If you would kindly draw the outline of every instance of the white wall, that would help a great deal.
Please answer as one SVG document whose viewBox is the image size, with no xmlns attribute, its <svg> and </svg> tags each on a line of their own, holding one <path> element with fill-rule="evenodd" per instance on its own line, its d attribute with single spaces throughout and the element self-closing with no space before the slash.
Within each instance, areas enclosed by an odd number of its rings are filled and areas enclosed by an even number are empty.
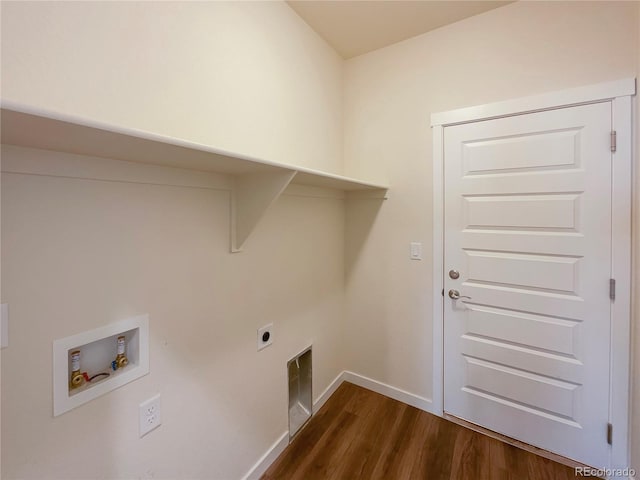
<svg viewBox="0 0 640 480">
<path fill-rule="evenodd" d="M 15 174 L 27 158 L 57 168 L 79 160 L 73 156 L 3 147 L 2 202 L 2 301 L 11 304 L 11 346 L 2 352 L 2 479 L 183 478 L 240 478 L 287 428 L 286 361 L 313 341 L 315 394 L 319 394 L 341 370 L 344 309 L 344 200 L 334 192 L 291 189 L 270 210 L 249 239 L 242 254 L 229 254 L 229 180 L 208 174 L 147 166 L 135 167 L 136 183 Z M 273 2 L 2 2 L 2 99 L 178 137 L 272 160 L 337 172 L 342 171 L 342 61 L 286 4 Z M 52 340 L 147 311 L 151 318 L 151 374 L 57 418 L 52 417 L 51 352 Z M 138 438 L 137 405 L 159 391 L 163 398 L 163 426 L 142 439 Z M 275 324 L 275 344 L 257 354 L 255 329 L 270 322 Z M 105 168 L 117 176 L 128 175 L 132 166 L 109 161 Z M 103 165 L 104 160 L 81 158 L 83 165 Z"/>
<path fill-rule="evenodd" d="M 58 2 L 8 2 L 2 1 L 2 95 L 4 99 L 176 137 L 271 160 L 337 172 L 342 171 L 341 58 L 283 2 Z"/>
<path fill-rule="evenodd" d="M 3 146 L 2 203 L 2 301 L 11 304 L 11 346 L 2 352 L 3 479 L 178 478 L 240 478 L 287 428 L 286 361 L 312 342 L 314 346 L 314 384 L 317 396 L 342 369 L 344 199 L 284 194 L 262 221 L 241 254 L 229 254 L 229 191 L 216 189 L 217 178 L 145 165 L 137 183 L 16 174 L 27 159 L 63 166 L 74 156 Z M 51 341 L 144 312 L 150 313 L 151 374 L 59 417 L 52 418 Z M 163 426 L 142 439 L 138 439 L 137 405 L 158 392 L 162 394 Z M 256 352 L 256 328 L 274 321 L 274 345 Z M 85 165 L 104 164 L 104 160 L 81 158 Z M 115 161 L 109 171 L 118 172 L 121 165 Z"/>
<path fill-rule="evenodd" d="M 348 61 L 345 66 L 345 172 L 349 175 L 366 174 L 388 178 L 392 187 L 387 201 L 370 231 L 366 222 L 362 227 L 353 221 L 366 212 L 366 207 L 355 205 L 348 209 L 347 279 L 348 317 L 348 368 L 426 398 L 432 398 L 432 267 L 431 263 L 432 195 L 430 114 L 436 112 L 628 77 L 636 76 L 638 15 L 636 3 L 592 2 L 518 2 Z M 424 241 L 425 259 L 421 262 L 409 260 L 409 241 Z M 640 397 L 636 389 L 634 405 L 640 404 Z M 636 345 L 640 344 L 640 331 L 636 328 Z M 635 440 L 636 464 L 640 443 Z M 636 256 L 640 253 L 636 236 Z"/>
<path fill-rule="evenodd" d="M 392 191 L 379 213 L 375 202 L 356 201 L 349 203 L 345 232 L 342 199 L 284 195 L 261 223 L 241 255 L 228 255 L 228 191 L 170 185 L 188 176 L 189 182 L 219 184 L 221 179 L 144 167 L 150 185 L 4 173 L 2 180 L 2 301 L 12 303 L 12 347 L 2 352 L 2 478 L 191 477 L 238 478 L 286 428 L 285 360 L 313 339 L 316 393 L 344 367 L 423 397 L 431 398 L 431 135 L 428 116 L 433 112 L 636 75 L 638 18 L 636 4 L 520 2 L 352 60 L 343 63 L 285 4 L 270 2 L 145 3 L 97 2 L 2 2 L 2 98 L 182 138 L 277 161 L 337 172 L 348 174 L 390 179 Z M 152 315 L 151 375 L 56 419 L 51 418 L 50 352 L 51 340 L 147 310 Z M 164 426 L 144 439 L 137 439 L 137 404 L 160 390 L 163 396 Z M 275 320 L 277 343 L 260 354 L 255 353 L 255 327 Z M 29 157 L 63 164 L 73 157 L 12 149 L 2 160 Z M 424 261 L 408 261 L 408 242 L 424 241 Z M 342 290 L 346 276 L 348 324 L 345 331 Z M 23 382 L 23 371 L 42 376 L 40 381 Z M 640 445 L 640 415 L 636 414 L 635 445 Z M 640 388 L 636 387 L 635 405 L 640 404 Z"/>
</svg>

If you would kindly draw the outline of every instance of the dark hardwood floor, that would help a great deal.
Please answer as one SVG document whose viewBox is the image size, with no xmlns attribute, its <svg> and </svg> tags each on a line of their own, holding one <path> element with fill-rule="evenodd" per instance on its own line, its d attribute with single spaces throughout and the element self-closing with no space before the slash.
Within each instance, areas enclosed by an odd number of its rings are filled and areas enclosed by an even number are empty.
<svg viewBox="0 0 640 480">
<path fill-rule="evenodd" d="M 316 479 L 367 480 L 371 479 L 390 480 L 410 479 L 493 480 L 549 480 L 576 479 L 573 469 L 517 448 L 368 390 L 345 382 L 339 388 L 266 472 L 261 479 L 311 480 Z"/>
</svg>

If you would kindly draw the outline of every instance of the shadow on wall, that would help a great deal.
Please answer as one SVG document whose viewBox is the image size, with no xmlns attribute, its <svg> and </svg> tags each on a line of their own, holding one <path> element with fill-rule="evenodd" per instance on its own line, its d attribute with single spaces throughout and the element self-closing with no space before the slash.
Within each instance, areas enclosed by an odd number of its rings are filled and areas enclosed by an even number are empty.
<svg viewBox="0 0 640 480">
<path fill-rule="evenodd" d="M 385 200 L 384 198 L 365 198 L 351 197 L 346 200 L 345 233 L 345 281 L 348 282 L 360 257 L 363 253 L 363 249 L 374 225 L 376 219 Z"/>
</svg>

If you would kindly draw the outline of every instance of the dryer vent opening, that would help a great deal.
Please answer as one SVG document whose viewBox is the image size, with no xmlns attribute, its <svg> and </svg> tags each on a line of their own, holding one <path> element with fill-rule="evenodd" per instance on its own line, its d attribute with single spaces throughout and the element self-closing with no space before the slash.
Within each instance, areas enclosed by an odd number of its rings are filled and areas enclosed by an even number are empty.
<svg viewBox="0 0 640 480">
<path fill-rule="evenodd" d="M 295 435 L 311 417 L 312 413 L 312 349 L 311 346 L 287 362 L 289 393 L 289 402 L 288 406 L 289 416 L 289 436 L 291 440 Z"/>
</svg>

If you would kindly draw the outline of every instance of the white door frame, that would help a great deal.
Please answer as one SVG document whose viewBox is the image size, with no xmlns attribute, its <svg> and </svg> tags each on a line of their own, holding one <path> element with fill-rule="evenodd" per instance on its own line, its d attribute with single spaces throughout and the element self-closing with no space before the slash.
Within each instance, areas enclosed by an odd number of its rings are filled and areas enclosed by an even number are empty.
<svg viewBox="0 0 640 480">
<path fill-rule="evenodd" d="M 610 419 L 613 426 L 613 438 L 610 460 L 610 468 L 624 468 L 629 466 L 630 456 L 630 420 L 631 318 L 631 257 L 632 153 L 632 117 L 631 98 L 636 92 L 635 78 L 621 80 L 518 99 L 431 114 L 431 123 L 433 134 L 433 300 L 433 386 L 432 413 L 443 417 L 444 399 L 444 339 L 443 335 L 444 301 L 442 294 L 444 286 L 444 148 L 443 141 L 444 127 L 459 124 L 593 103 L 611 101 L 613 110 L 612 123 L 617 135 L 617 148 L 613 156 L 612 183 L 612 278 L 616 279 L 616 298 L 612 305 L 612 312 L 611 351 Z"/>
</svg>

